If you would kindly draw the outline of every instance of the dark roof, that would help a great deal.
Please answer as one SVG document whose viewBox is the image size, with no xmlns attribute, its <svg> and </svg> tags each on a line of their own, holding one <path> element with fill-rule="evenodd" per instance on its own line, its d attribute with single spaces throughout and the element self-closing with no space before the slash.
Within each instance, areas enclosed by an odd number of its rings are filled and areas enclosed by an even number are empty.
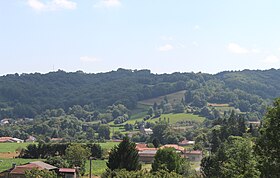
<svg viewBox="0 0 280 178">
<path fill-rule="evenodd" d="M 53 170 L 58 168 L 56 167 L 55 167 L 46 163 L 45 163 L 41 161 L 33 161 L 35 162 L 30 162 L 30 163 L 18 166 L 15 167 L 5 171 L 3 172 L 10 172 L 10 174 L 25 174 L 25 171 L 34 169 L 43 170 Z"/>
<path fill-rule="evenodd" d="M 31 164 L 35 164 L 41 168 L 43 169 L 52 170 L 58 168 L 56 167 L 51 165 L 43 162 L 41 161 L 33 161 L 35 162 L 30 162 Z"/>
</svg>

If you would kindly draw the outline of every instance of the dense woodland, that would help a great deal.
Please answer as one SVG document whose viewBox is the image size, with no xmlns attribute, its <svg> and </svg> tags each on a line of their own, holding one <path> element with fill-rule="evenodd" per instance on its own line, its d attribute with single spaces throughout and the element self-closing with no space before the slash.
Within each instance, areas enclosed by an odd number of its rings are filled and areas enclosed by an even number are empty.
<svg viewBox="0 0 280 178">
<path fill-rule="evenodd" d="M 44 112 L 48 109 L 56 109 L 61 108 L 66 112 L 71 107 L 75 105 L 86 106 L 100 110 L 104 110 L 109 106 L 115 104 L 124 104 L 127 108 L 132 109 L 136 107 L 138 101 L 164 95 L 178 91 L 186 90 L 185 102 L 190 105 L 202 108 L 207 102 L 216 103 L 227 103 L 239 109 L 243 112 L 249 112 L 254 113 L 260 118 L 265 113 L 266 105 L 270 103 L 272 99 L 280 95 L 280 86 L 278 82 L 280 78 L 280 70 L 271 69 L 263 71 L 259 70 L 228 71 L 213 75 L 201 73 L 183 73 L 161 74 L 154 74 L 147 70 L 134 70 L 118 69 L 118 70 L 105 73 L 91 74 L 84 73 L 80 71 L 68 73 L 61 70 L 44 74 L 37 73 L 31 74 L 11 74 L 0 77 L 0 119 L 7 118 L 32 118 Z"/>
</svg>

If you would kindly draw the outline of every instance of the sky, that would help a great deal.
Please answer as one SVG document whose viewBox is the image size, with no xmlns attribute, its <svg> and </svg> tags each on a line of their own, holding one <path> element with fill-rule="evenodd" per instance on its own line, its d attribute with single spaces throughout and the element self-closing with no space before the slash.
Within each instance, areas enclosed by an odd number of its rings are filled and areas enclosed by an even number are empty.
<svg viewBox="0 0 280 178">
<path fill-rule="evenodd" d="M 69 72 L 81 70 L 88 73 L 94 73 L 111 71 L 120 68 L 133 69 L 149 69 L 154 73 L 195 72 L 216 73 L 227 70 L 260 69 L 280 68 L 280 0 L 274 0 L 131 0 L 0 0 L 0 75 L 19 73 L 32 73 L 36 72 L 45 73 L 59 69 Z"/>
</svg>

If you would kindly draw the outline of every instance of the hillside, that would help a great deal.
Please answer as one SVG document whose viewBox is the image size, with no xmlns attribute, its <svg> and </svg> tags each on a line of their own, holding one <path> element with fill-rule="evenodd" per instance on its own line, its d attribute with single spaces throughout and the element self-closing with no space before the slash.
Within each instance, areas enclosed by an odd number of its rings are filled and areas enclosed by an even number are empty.
<svg viewBox="0 0 280 178">
<path fill-rule="evenodd" d="M 248 70 L 232 72 L 222 72 L 215 75 L 199 73 L 154 74 L 147 70 L 134 70 L 118 69 L 118 70 L 105 73 L 91 74 L 84 73 L 80 71 L 68 73 L 60 70 L 56 72 L 52 72 L 45 74 L 36 73 L 32 74 L 12 74 L 0 77 L 0 119 L 6 117 L 33 117 L 47 109 L 58 108 L 63 108 L 66 112 L 70 106 L 77 105 L 89 105 L 93 108 L 104 110 L 111 104 L 121 103 L 130 109 L 136 108 L 137 102 L 163 96 L 181 91 L 186 91 L 184 99 L 187 104 L 202 108 L 207 102 L 214 103 L 226 103 L 239 109 L 243 112 L 255 112 L 264 113 L 267 104 L 273 99 L 280 96 L 280 87 L 278 83 L 280 78 L 280 70 L 273 69 L 264 71 L 256 70 Z"/>
</svg>

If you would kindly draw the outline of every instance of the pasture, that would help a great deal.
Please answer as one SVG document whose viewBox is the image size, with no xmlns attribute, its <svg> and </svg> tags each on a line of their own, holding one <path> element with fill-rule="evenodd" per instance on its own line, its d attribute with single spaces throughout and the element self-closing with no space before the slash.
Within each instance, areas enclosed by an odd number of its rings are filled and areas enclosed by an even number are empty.
<svg viewBox="0 0 280 178">
<path fill-rule="evenodd" d="M 236 107 L 229 106 L 231 105 L 224 103 L 226 104 L 224 104 L 208 103 L 207 106 L 211 108 L 215 108 L 217 110 L 222 114 L 225 112 L 223 111 L 229 111 L 233 110 L 237 113 L 241 113 L 241 112 L 240 110 L 235 108 Z"/>
<path fill-rule="evenodd" d="M 32 143 L 28 143 L 24 142 L 26 143 L 0 143 L 0 153 L 15 152 L 17 152 L 15 151 L 19 148 L 26 148 L 27 146 L 28 145 Z"/>
<path fill-rule="evenodd" d="M 165 119 L 166 120 L 167 122 L 169 117 L 170 124 L 174 124 L 178 122 L 186 121 L 190 121 L 198 123 L 202 123 L 205 119 L 204 117 L 200 117 L 200 116 L 188 113 L 179 113 L 175 114 L 172 113 L 168 114 L 162 114 L 160 117 L 156 118 L 152 118 L 146 121 L 151 122 L 159 122 L 159 120 L 163 121 L 165 117 Z M 126 121 L 124 124 L 128 123 L 130 124 L 134 124 L 136 120 L 137 121 L 139 122 L 143 120 L 143 118 L 137 118 L 139 119 L 134 119 Z"/>
<path fill-rule="evenodd" d="M 0 172 L 1 172 L 10 168 L 11 168 L 13 163 L 16 163 L 14 164 L 19 165 L 27 163 L 34 161 L 38 161 L 38 159 L 30 159 L 14 158 L 8 158 L 10 159 L 4 158 L 0 158 Z"/>
<path fill-rule="evenodd" d="M 170 104 L 171 103 L 173 105 L 175 103 L 181 102 L 181 99 L 185 97 L 185 94 L 186 90 L 184 90 L 177 92 L 173 93 L 158 97 L 150 99 L 144 100 L 137 102 L 144 105 L 153 106 L 154 103 L 160 104 L 161 101 L 163 101 L 165 96 L 166 96 Z"/>
</svg>

